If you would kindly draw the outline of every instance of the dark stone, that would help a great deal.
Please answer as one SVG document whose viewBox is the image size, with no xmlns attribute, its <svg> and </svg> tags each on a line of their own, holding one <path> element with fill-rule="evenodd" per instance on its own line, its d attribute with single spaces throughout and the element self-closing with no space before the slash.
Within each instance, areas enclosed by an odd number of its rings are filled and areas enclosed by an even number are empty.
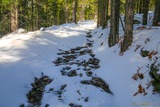
<svg viewBox="0 0 160 107">
<path fill-rule="evenodd" d="M 49 91 L 54 91 L 54 88 L 50 88 Z"/>
<path fill-rule="evenodd" d="M 57 53 L 57 55 L 62 55 L 64 53 Z"/>
<path fill-rule="evenodd" d="M 39 78 L 34 78 L 35 81 L 33 81 L 35 82 L 31 84 L 32 88 L 26 95 L 28 99 L 28 102 L 32 104 L 33 105 L 38 105 L 42 102 L 41 101 L 43 94 L 45 86 L 51 83 L 53 80 L 51 79 L 47 76 L 43 76 L 41 77 L 38 79 Z"/>
<path fill-rule="evenodd" d="M 77 70 L 71 70 L 71 71 L 67 73 L 67 76 L 71 77 L 76 76 L 78 75 L 76 71 Z"/>
<path fill-rule="evenodd" d="M 81 73 L 80 72 L 79 77 L 82 77 L 84 75 Z"/>
<path fill-rule="evenodd" d="M 86 102 L 88 102 L 89 97 L 87 97 L 83 100 Z"/>
<path fill-rule="evenodd" d="M 69 106 L 72 107 L 74 106 L 74 103 L 69 103 Z"/>
<path fill-rule="evenodd" d="M 78 105 L 73 103 L 69 103 L 69 106 L 72 107 L 82 107 L 82 105 Z"/>
<path fill-rule="evenodd" d="M 82 79 L 81 84 L 92 85 L 98 87 L 102 89 L 106 92 L 112 94 L 114 94 L 110 91 L 109 86 L 103 79 L 102 79 L 98 77 L 92 77 L 92 80 L 83 80 Z"/>
<path fill-rule="evenodd" d="M 58 98 L 61 98 L 62 96 L 63 95 L 58 95 Z"/>
<path fill-rule="evenodd" d="M 91 34 L 87 34 L 86 37 L 88 38 L 92 38 L 92 35 Z"/>
<path fill-rule="evenodd" d="M 64 70 L 61 70 L 61 74 L 64 76 L 68 75 L 66 74 L 68 73 Z"/>
<path fill-rule="evenodd" d="M 77 70 L 80 70 L 82 68 L 77 68 Z"/>
<path fill-rule="evenodd" d="M 66 66 L 66 70 L 70 70 L 71 68 L 72 67 Z"/>
<path fill-rule="evenodd" d="M 147 57 L 149 53 L 149 51 L 145 50 L 144 51 L 142 47 L 141 52 L 142 53 L 140 53 L 142 57 Z"/>
<path fill-rule="evenodd" d="M 24 106 L 26 105 L 22 104 L 18 107 L 26 107 Z"/>
<path fill-rule="evenodd" d="M 64 90 L 66 88 L 67 84 L 65 84 L 61 86 L 60 90 Z"/>
<path fill-rule="evenodd" d="M 45 107 L 49 107 L 49 104 L 46 104 Z"/>
<path fill-rule="evenodd" d="M 92 71 L 87 71 L 86 74 L 87 76 L 91 77 L 93 73 Z"/>
<path fill-rule="evenodd" d="M 87 32 L 86 31 L 87 35 L 91 34 L 91 32 Z"/>
<path fill-rule="evenodd" d="M 62 90 L 58 90 L 57 93 L 58 94 L 62 94 L 63 93 Z"/>
<path fill-rule="evenodd" d="M 94 41 L 95 40 L 91 40 L 87 39 L 87 41 L 93 43 Z"/>
<path fill-rule="evenodd" d="M 91 54 L 93 53 L 89 54 L 91 57 L 95 57 L 95 54 Z"/>
<path fill-rule="evenodd" d="M 93 45 L 93 44 L 89 42 L 85 44 L 87 47 L 92 47 Z"/>
<path fill-rule="evenodd" d="M 83 84 L 87 84 L 85 85 L 91 84 L 91 80 L 83 80 L 79 83 Z"/>
</svg>

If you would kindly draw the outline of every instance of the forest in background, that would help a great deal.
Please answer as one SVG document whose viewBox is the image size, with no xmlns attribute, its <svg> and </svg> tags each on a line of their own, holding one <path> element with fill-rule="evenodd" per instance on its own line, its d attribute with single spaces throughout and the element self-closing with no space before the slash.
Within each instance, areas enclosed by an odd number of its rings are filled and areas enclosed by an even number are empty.
<svg viewBox="0 0 160 107">
<path fill-rule="evenodd" d="M 39 29 L 42 27 L 48 27 L 54 25 L 60 25 L 60 24 L 73 22 L 77 23 L 77 21 L 91 20 L 95 19 L 94 20 L 98 22 L 97 27 L 101 26 L 104 28 L 107 24 L 108 19 L 110 18 L 111 10 L 111 6 L 110 4 L 111 0 L 0 0 L 0 34 L 1 36 L 9 33 L 14 31 L 18 28 L 22 28 L 28 31 L 34 31 Z M 143 11 L 144 0 L 134 0 L 136 1 L 135 6 L 135 13 L 142 13 Z M 124 0 L 113 0 L 113 2 L 120 2 L 120 13 L 123 14 L 125 13 L 125 7 L 126 1 Z M 154 10 L 154 8 L 155 0 L 150 0 L 149 10 Z"/>
<path fill-rule="evenodd" d="M 18 28 L 23 28 L 29 31 L 32 31 L 37 30 L 42 27 L 48 27 L 54 25 L 59 25 L 64 23 L 68 23 L 83 20 L 90 20 L 95 18 L 96 14 L 96 1 L 94 0 L 47 0 L 0 0 L 1 4 L 0 5 L 0 31 L 1 35 L 14 31 Z"/>
<path fill-rule="evenodd" d="M 129 95 L 135 96 L 136 101 L 140 99 L 136 96 L 139 94 L 147 95 L 148 87 L 153 86 L 153 94 L 160 93 L 160 73 L 159 75 L 160 67 L 160 58 L 159 54 L 160 48 L 159 27 L 155 27 L 160 25 L 160 0 L 40 0 L 42 1 L 34 0 L 0 0 L 0 37 L 3 37 L 0 39 L 1 67 L 2 82 L 1 80 L 2 87 L 0 91 L 2 96 L 0 101 L 2 105 L 10 99 L 16 104 L 13 99 L 16 99 L 14 95 L 7 94 L 9 95 L 7 100 L 6 90 L 9 89 L 10 93 L 9 83 L 16 84 L 19 82 L 17 77 L 28 72 L 32 74 L 32 70 L 37 72 L 42 71 L 42 77 L 46 69 L 50 72 L 50 65 L 47 66 L 48 62 L 54 55 L 57 60 L 51 62 L 55 64 L 54 69 L 55 70 L 58 63 L 71 64 L 69 63 L 64 63 L 63 58 L 56 56 L 64 54 L 62 57 L 70 59 L 69 52 L 75 53 L 76 50 L 81 50 L 78 53 L 83 53 L 77 56 L 82 56 L 82 67 L 91 63 L 96 66 L 90 66 L 93 67 L 100 67 L 104 68 L 97 71 L 101 72 L 94 75 L 100 74 L 103 78 L 112 80 L 111 87 L 116 96 L 121 96 L 117 97 L 119 102 L 112 100 L 117 104 L 123 103 L 120 107 L 130 107 L 128 106 L 122 106 L 127 102 L 132 103 L 128 100 L 133 99 Z M 64 75 L 69 77 L 73 72 L 73 76 L 81 77 L 84 75 L 89 77 L 93 77 L 92 72 L 84 72 L 84 74 L 76 74 L 77 72 L 63 71 L 60 73 L 58 68 L 56 72 L 61 74 L 63 79 Z M 132 82 L 128 82 L 128 77 L 133 74 L 132 80 L 138 80 L 137 83 L 139 83 L 138 79 L 142 80 L 146 78 L 145 86 L 142 84 L 136 84 Z M 150 96 L 143 97 L 139 96 L 144 100 L 149 99 L 152 103 L 155 96 Z M 88 52 L 91 59 L 83 60 L 83 54 Z M 64 49 L 69 47 L 76 46 L 76 45 L 81 46 L 77 43 L 83 44 L 84 47 L 71 48 L 71 50 Z M 27 93 L 28 101 L 30 103 L 35 103 L 29 98 L 38 98 L 36 97 L 29 97 Z M 122 96 L 126 96 L 124 102 L 120 101 Z M 59 26 L 53 26 L 55 25 L 59 25 L 64 23 L 71 23 Z M 16 76 L 16 81 L 12 81 L 13 76 Z M 141 104 L 132 102 L 133 106 Z M 16 86 L 15 92 L 19 89 L 23 89 Z M 39 96 L 38 105 L 42 102 Z M 19 28 L 26 29 L 22 33 Z M 101 60 L 102 66 L 97 66 Z M 86 51 L 80 49 L 88 47 Z M 131 88 L 124 89 L 124 87 L 131 86 Z M 127 91 L 134 91 L 128 95 Z M 69 92 L 73 99 L 72 91 Z M 37 64 L 40 70 L 36 70 Z M 148 75 L 152 78 L 148 81 Z M 56 92 L 58 90 L 54 90 L 52 86 L 52 91 Z M 97 54 L 100 59 L 96 60 Z M 131 89 L 137 88 L 136 92 Z M 24 75 L 26 78 L 30 78 L 34 75 L 27 77 Z M 95 90 L 92 89 L 91 96 Z M 87 50 L 91 48 L 93 50 L 93 54 L 91 50 Z M 36 31 L 32 32 L 27 33 L 27 31 Z M 40 27 L 45 27 L 40 30 L 39 31 Z M 26 106 L 23 103 L 21 107 Z M 6 36 L 10 32 L 14 32 Z M 58 48 L 60 52 L 57 54 Z M 11 81 L 7 81 L 9 77 Z M 67 81 L 71 81 L 67 77 Z M 94 104 L 93 100 L 90 104 Z M 62 69 L 67 69 L 67 66 Z M 93 20 L 91 21 L 84 21 L 86 20 Z M 41 67 L 46 68 L 42 70 Z M 10 71 L 14 74 L 12 76 Z M 56 77 L 52 70 L 53 75 Z M 121 85 L 120 88 L 117 84 Z M 97 23 L 97 29 L 95 28 Z M 23 80 L 20 77 L 19 80 Z M 46 86 L 42 86 L 43 89 Z M 122 92 L 118 91 L 122 89 Z M 96 96 L 97 98 L 102 96 Z M 86 41 L 86 36 L 87 38 L 87 44 Z M 74 92 L 77 93 L 77 90 Z M 13 64 L 13 66 L 9 65 Z M 38 79 L 34 79 L 39 81 Z M 86 98 L 90 98 L 85 96 Z"/>
</svg>

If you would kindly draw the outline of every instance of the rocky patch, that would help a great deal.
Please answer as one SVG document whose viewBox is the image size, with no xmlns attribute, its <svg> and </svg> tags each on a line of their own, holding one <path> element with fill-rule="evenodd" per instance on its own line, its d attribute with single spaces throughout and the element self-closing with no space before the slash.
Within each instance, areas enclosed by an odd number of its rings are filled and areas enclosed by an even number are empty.
<svg viewBox="0 0 160 107">
<path fill-rule="evenodd" d="M 41 104 L 41 100 L 43 96 L 43 92 L 46 91 L 44 89 L 46 85 L 50 84 L 53 80 L 51 79 L 47 76 L 43 76 L 39 78 L 34 77 L 36 78 L 34 78 L 34 83 L 31 84 L 32 88 L 26 95 L 28 99 L 28 103 L 29 103 L 33 106 L 39 106 Z"/>
<path fill-rule="evenodd" d="M 109 86 L 103 79 L 102 79 L 98 77 L 92 77 L 92 80 L 83 80 L 82 79 L 81 84 L 90 85 L 92 85 L 98 87 L 102 89 L 106 92 L 112 94 L 114 94 L 110 91 Z"/>
</svg>

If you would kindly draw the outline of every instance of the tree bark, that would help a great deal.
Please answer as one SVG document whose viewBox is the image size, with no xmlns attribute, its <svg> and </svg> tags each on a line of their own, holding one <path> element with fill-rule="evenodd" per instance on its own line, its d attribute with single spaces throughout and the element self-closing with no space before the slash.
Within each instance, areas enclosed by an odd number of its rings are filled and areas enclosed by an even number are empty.
<svg viewBox="0 0 160 107">
<path fill-rule="evenodd" d="M 160 24 L 160 0 L 156 0 L 155 3 L 154 17 L 153 20 L 153 26 L 160 26 L 159 22 Z"/>
<path fill-rule="evenodd" d="M 139 13 L 139 0 L 136 0 L 136 12 Z"/>
<path fill-rule="evenodd" d="M 111 22 L 110 33 L 108 41 L 108 46 L 110 47 L 115 45 L 119 40 L 119 24 L 120 10 L 120 0 L 112 0 L 111 3 Z"/>
<path fill-rule="evenodd" d="M 100 27 L 100 22 L 101 24 L 100 19 L 100 0 L 97 0 L 98 7 L 97 14 L 97 28 Z"/>
<path fill-rule="evenodd" d="M 13 31 L 17 30 L 18 26 L 18 10 L 17 1 L 18 0 L 14 1 L 13 2 L 11 5 L 11 14 L 10 19 L 11 17 L 10 21 L 11 27 L 11 32 L 15 32 Z"/>
<path fill-rule="evenodd" d="M 97 1 L 98 3 L 98 14 L 97 27 L 102 26 L 102 30 L 103 29 L 106 27 L 108 19 L 108 8 L 109 0 L 99 0 Z"/>
<path fill-rule="evenodd" d="M 140 13 L 144 12 L 142 11 L 143 9 L 142 10 L 143 4 L 143 0 L 140 0 L 139 3 L 139 13 Z"/>
<path fill-rule="evenodd" d="M 142 23 L 143 25 L 147 25 L 148 17 L 148 13 L 150 0 L 143 0 L 143 19 Z"/>
<path fill-rule="evenodd" d="M 82 1 L 80 13 L 80 20 L 83 21 L 85 20 L 85 15 L 84 17 L 85 13 L 84 11 L 85 9 L 85 3 L 84 5 L 85 1 L 83 0 Z"/>
<path fill-rule="evenodd" d="M 127 50 L 129 46 L 131 46 L 133 38 L 133 27 L 134 13 L 134 0 L 126 0 L 126 11 L 127 9 L 126 14 L 125 28 L 124 39 L 121 45 L 121 51 L 122 53 L 126 51 Z"/>
<path fill-rule="evenodd" d="M 75 0 L 74 3 L 73 16 L 73 21 L 76 25 L 77 23 L 77 12 L 78 4 L 78 0 Z"/>
<path fill-rule="evenodd" d="M 60 21 L 59 19 L 60 24 L 64 24 L 66 20 L 65 17 L 66 16 L 65 13 L 65 7 L 63 7 L 60 9 L 59 16 Z"/>
</svg>

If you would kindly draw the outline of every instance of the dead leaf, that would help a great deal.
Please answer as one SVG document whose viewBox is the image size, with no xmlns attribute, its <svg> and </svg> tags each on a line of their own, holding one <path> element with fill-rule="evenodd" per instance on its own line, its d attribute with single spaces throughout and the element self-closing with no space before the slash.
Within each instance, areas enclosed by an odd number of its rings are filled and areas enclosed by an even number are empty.
<svg viewBox="0 0 160 107">
<path fill-rule="evenodd" d="M 141 79 L 145 78 L 143 77 L 145 76 L 141 73 L 138 73 L 138 77 Z"/>
<path fill-rule="evenodd" d="M 135 96 L 139 94 L 143 94 L 145 96 L 147 94 L 145 90 L 140 83 L 138 86 L 138 91 L 132 95 Z"/>
<path fill-rule="evenodd" d="M 151 59 L 152 59 L 152 56 L 157 54 L 159 52 L 152 51 L 148 53 L 148 58 Z"/>
<path fill-rule="evenodd" d="M 138 80 L 138 74 L 137 73 L 133 75 L 132 78 L 134 80 Z"/>
</svg>

